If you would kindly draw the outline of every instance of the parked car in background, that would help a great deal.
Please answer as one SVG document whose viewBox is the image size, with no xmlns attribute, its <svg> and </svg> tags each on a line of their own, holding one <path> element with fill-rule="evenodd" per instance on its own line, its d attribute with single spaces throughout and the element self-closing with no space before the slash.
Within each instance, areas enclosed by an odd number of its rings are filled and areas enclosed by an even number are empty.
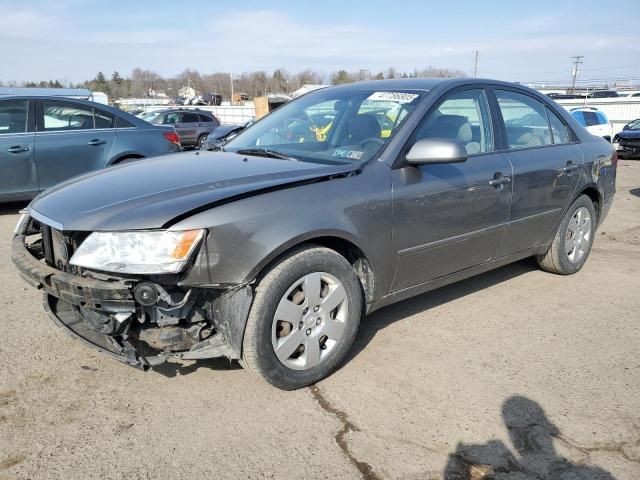
<svg viewBox="0 0 640 480">
<path fill-rule="evenodd" d="M 221 149 L 223 145 L 229 141 L 249 126 L 255 122 L 255 120 L 251 120 L 241 125 L 221 125 L 215 128 L 207 137 L 203 142 L 201 148 L 202 150 L 211 151 L 216 151 Z"/>
<path fill-rule="evenodd" d="M 202 101 L 207 105 L 213 106 L 217 106 L 221 105 L 222 101 L 222 95 L 215 93 L 205 93 L 202 97 Z"/>
<path fill-rule="evenodd" d="M 599 91 L 595 91 L 591 92 L 586 96 L 589 98 L 616 98 L 620 95 L 615 91 L 607 90 L 601 90 Z"/>
<path fill-rule="evenodd" d="M 173 357 L 188 360 L 220 357 L 241 360 L 244 367 L 282 389 L 306 387 L 334 372 L 348 356 L 363 316 L 381 307 L 533 255 L 543 270 L 564 275 L 577 273 L 587 261 L 597 230 L 607 215 L 615 194 L 616 160 L 611 144 L 588 133 L 568 112 L 536 91 L 511 83 L 463 78 L 386 80 L 337 86 L 308 93 L 279 108 L 236 136 L 219 152 L 199 152 L 165 156 L 152 164 L 141 162 L 68 181 L 34 200 L 16 228 L 12 243 L 14 264 L 27 281 L 44 292 L 44 306 L 59 326 L 122 361 L 146 370 Z M 323 139 L 289 133 L 291 125 L 330 108 L 335 115 Z M 386 138 L 373 112 L 383 109 L 397 119 Z M 47 339 L 35 337 L 31 340 L 46 345 Z"/>
<path fill-rule="evenodd" d="M 568 99 L 576 99 L 583 98 L 583 96 L 581 96 L 573 94 L 550 93 L 547 94 L 547 96 L 555 100 Z"/>
<path fill-rule="evenodd" d="M 610 142 L 612 141 L 613 132 L 613 128 L 606 114 L 594 107 L 580 107 L 571 109 L 571 115 L 584 127 L 592 134 L 603 138 Z"/>
<path fill-rule="evenodd" d="M 122 162 L 179 151 L 180 147 L 178 136 L 173 128 L 153 126 L 129 114 L 108 106 L 88 101 L 39 96 L 33 97 L 15 96 L 0 98 L 0 201 L 12 201 L 32 198 L 39 192 L 73 176 Z"/>
<path fill-rule="evenodd" d="M 140 118 L 150 123 L 157 125 L 166 125 L 174 127 L 180 138 L 181 145 L 184 147 L 201 147 L 208 134 L 221 124 L 219 120 L 210 112 L 197 109 L 165 109 L 145 113 L 140 115 Z"/>
<path fill-rule="evenodd" d="M 640 118 L 631 122 L 624 126 L 622 131 L 618 133 L 614 136 L 613 142 L 617 149 L 619 157 L 629 159 L 640 158 Z"/>
</svg>

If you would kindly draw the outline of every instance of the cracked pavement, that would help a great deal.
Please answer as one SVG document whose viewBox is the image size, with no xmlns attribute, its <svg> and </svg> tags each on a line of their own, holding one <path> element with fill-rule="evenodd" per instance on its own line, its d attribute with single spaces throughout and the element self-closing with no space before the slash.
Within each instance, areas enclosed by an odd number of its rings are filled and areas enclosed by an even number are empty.
<svg viewBox="0 0 640 480">
<path fill-rule="evenodd" d="M 610 215 L 600 229 L 590 258 L 581 273 L 567 278 L 540 272 L 532 261 L 522 261 L 378 311 L 365 320 L 347 365 L 317 386 L 287 393 L 270 387 L 228 361 L 216 360 L 188 366 L 168 365 L 161 372 L 143 373 L 106 357 L 67 337 L 49 321 L 41 306 L 40 295 L 21 280 L 9 262 L 9 239 L 21 205 L 0 206 L 0 286 L 0 479 L 38 479 L 327 478 L 402 479 L 560 478 L 613 478 L 625 480 L 640 479 L 640 294 L 640 162 L 620 161 L 618 172 L 618 193 Z"/>
</svg>

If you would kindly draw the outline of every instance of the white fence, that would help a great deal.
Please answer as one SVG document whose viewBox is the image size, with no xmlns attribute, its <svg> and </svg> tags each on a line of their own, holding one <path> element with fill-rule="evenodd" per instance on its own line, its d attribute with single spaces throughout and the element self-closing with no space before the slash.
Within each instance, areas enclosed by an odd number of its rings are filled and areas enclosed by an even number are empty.
<svg viewBox="0 0 640 480">
<path fill-rule="evenodd" d="M 145 107 L 144 111 L 154 111 L 166 108 L 195 109 L 212 112 L 219 120 L 223 124 L 243 124 L 255 117 L 255 107 L 253 102 L 245 102 L 245 104 L 240 106 L 233 105 L 209 106 L 193 106 L 189 105 L 185 106 L 149 106 Z"/>
<path fill-rule="evenodd" d="M 568 110 L 573 108 L 587 106 L 594 107 L 606 114 L 613 126 L 614 134 L 622 130 L 623 126 L 631 121 L 640 117 L 640 98 L 632 98 L 577 99 L 559 100 L 556 102 Z M 198 109 L 210 111 L 224 124 L 242 124 L 252 119 L 255 115 L 255 105 L 251 102 L 246 102 L 241 106 L 232 106 L 228 105 L 214 106 L 188 106 L 170 107 L 174 108 Z M 144 111 L 152 111 L 168 107 L 156 106 L 147 106 Z"/>
<path fill-rule="evenodd" d="M 606 114 L 612 124 L 614 134 L 622 130 L 623 126 L 635 119 L 640 118 L 640 98 L 626 98 L 581 99 L 566 99 L 558 100 L 556 102 L 568 110 L 574 108 L 586 106 L 594 107 Z"/>
</svg>

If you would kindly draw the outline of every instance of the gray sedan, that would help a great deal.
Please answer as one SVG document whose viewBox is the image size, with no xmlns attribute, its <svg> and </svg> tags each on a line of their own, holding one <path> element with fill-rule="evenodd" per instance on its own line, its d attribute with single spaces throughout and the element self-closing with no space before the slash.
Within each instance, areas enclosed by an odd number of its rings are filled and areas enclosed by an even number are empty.
<svg viewBox="0 0 640 480">
<path fill-rule="evenodd" d="M 297 98 L 250 126 L 217 152 L 185 153 L 110 169 L 64 183 L 34 199 L 15 231 L 12 259 L 24 278 L 45 293 L 45 307 L 54 321 L 70 333 L 122 361 L 146 369 L 173 357 L 190 360 L 223 356 L 241 361 L 246 368 L 280 388 L 294 390 L 329 376 L 346 359 L 364 315 L 378 308 L 533 255 L 543 270 L 564 276 L 580 271 L 589 256 L 596 232 L 610 210 L 615 192 L 616 157 L 609 142 L 589 134 L 569 113 L 542 94 L 516 84 L 478 79 L 415 79 L 371 82 L 326 88 Z"/>
<path fill-rule="evenodd" d="M 111 165 L 142 158 L 180 151 L 179 138 L 172 127 L 159 127 L 153 126 L 135 117 L 105 105 L 87 101 L 66 99 L 58 97 L 31 97 L 15 96 L 0 99 L 0 182 L 0 202 L 22 200 L 32 198 L 40 192 L 62 181 L 74 176 Z"/>
</svg>

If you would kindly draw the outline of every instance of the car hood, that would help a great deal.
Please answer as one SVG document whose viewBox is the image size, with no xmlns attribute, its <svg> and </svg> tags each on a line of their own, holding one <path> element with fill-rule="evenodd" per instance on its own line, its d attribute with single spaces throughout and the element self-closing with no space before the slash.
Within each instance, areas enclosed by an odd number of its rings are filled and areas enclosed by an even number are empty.
<svg viewBox="0 0 640 480">
<path fill-rule="evenodd" d="M 618 138 L 629 139 L 640 139 L 640 130 L 624 130 L 617 133 Z"/>
<path fill-rule="evenodd" d="M 167 227 L 178 217 L 239 197 L 331 177 L 345 175 L 357 169 L 358 164 L 338 165 L 325 165 L 303 162 L 242 155 L 225 152 L 198 152 L 167 155 L 112 167 L 68 180 L 40 194 L 28 207 L 33 217 L 60 229 L 75 231 L 102 231 L 152 229 Z"/>
</svg>

